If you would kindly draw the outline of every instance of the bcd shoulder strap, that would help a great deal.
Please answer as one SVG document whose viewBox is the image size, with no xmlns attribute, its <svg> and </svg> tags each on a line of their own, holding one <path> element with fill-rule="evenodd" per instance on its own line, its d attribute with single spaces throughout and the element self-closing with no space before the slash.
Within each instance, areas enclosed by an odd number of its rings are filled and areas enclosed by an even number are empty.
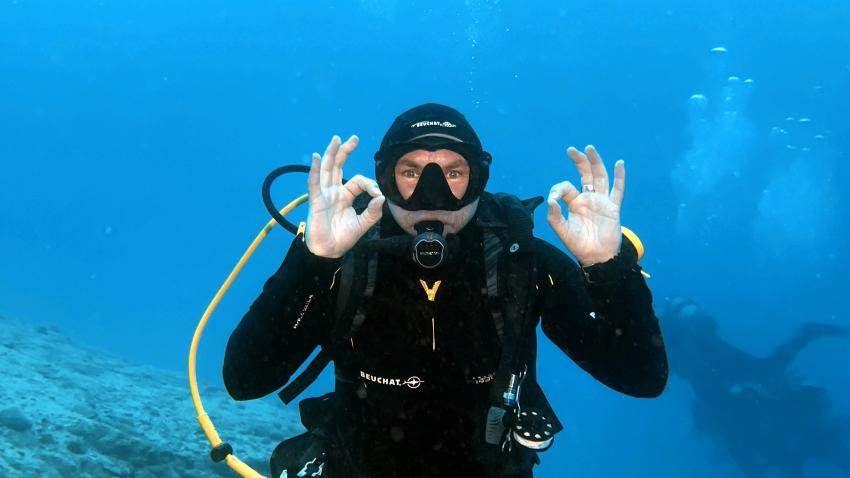
<svg viewBox="0 0 850 478">
<path fill-rule="evenodd" d="M 486 286 L 490 310 L 501 345 L 501 353 L 494 379 L 490 387 L 490 408 L 487 416 L 484 439 L 488 445 L 501 445 L 506 430 L 503 418 L 506 411 L 504 405 L 518 399 L 510 389 L 512 374 L 525 374 L 531 365 L 528 359 L 536 344 L 533 339 L 534 309 L 536 271 L 536 256 L 533 245 L 533 210 L 544 200 L 538 197 L 523 201 L 512 195 L 496 194 L 485 199 L 478 223 L 484 231 L 484 251 Z M 530 382 L 534 382 L 534 376 L 524 377 Z"/>
<path fill-rule="evenodd" d="M 279 398 L 287 405 L 313 383 L 332 360 L 332 349 L 338 349 L 351 340 L 366 318 L 364 308 L 367 299 L 373 296 L 377 273 L 377 253 L 358 250 L 352 250 L 343 257 L 339 274 L 339 283 L 332 330 L 328 341 L 303 371 L 278 393 Z M 379 238 L 379 225 L 376 225 L 367 232 L 367 239 Z M 341 376 L 337 379 L 348 379 Z"/>
<path fill-rule="evenodd" d="M 554 412 L 537 380 L 536 373 L 536 361 L 530 358 L 537 356 L 537 344 L 534 329 L 537 323 L 534 305 L 536 294 L 537 265 L 533 242 L 533 210 L 544 201 L 541 196 L 524 200 L 505 194 L 497 194 L 494 198 L 503 209 L 503 216 L 507 224 L 507 232 L 500 237 L 492 233 L 488 241 L 487 232 L 500 231 L 496 228 L 485 229 L 485 261 L 487 269 L 488 289 L 495 324 L 502 329 L 502 352 L 496 377 L 490 388 L 491 404 L 500 404 L 504 402 L 503 394 L 507 388 L 512 373 L 523 373 L 521 394 L 523 407 L 535 408 L 544 412 L 552 420 L 553 434 L 563 430 L 563 426 Z M 488 424 L 484 440 L 491 445 L 499 444 L 505 430 L 503 426 L 504 409 L 494 406 L 488 414 Z M 509 253 L 502 255 L 502 261 L 494 260 L 492 255 L 486 252 L 499 248 L 495 243 L 500 240 Z M 490 414 L 495 411 L 499 419 L 496 427 L 491 426 Z M 498 287 L 490 287 L 492 282 Z"/>
</svg>

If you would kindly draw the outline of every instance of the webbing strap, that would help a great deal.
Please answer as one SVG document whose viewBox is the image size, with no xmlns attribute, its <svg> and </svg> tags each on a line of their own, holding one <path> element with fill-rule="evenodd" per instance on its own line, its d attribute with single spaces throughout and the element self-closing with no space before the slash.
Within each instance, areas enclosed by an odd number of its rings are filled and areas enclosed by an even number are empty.
<svg viewBox="0 0 850 478">
<path fill-rule="evenodd" d="M 335 311 L 335 324 L 338 325 L 345 317 L 351 296 L 357 294 L 352 292 L 353 284 L 355 280 L 360 253 L 356 251 L 352 251 L 343 256 L 339 278 L 339 288 L 337 293 L 337 297 Z"/>
<path fill-rule="evenodd" d="M 323 349 L 317 355 L 310 363 L 305 370 L 288 384 L 278 393 L 278 397 L 287 405 L 306 389 L 309 385 L 313 383 L 331 360 L 330 354 Z"/>
<path fill-rule="evenodd" d="M 498 262 L 501 256 L 503 249 L 502 242 L 490 228 L 484 229 L 484 251 L 486 282 L 487 295 L 490 303 L 490 308 L 497 333 L 501 342 L 503 342 L 504 330 L 504 320 L 498 298 L 499 291 L 498 286 Z"/>
<path fill-rule="evenodd" d="M 366 319 L 365 308 L 366 299 L 372 298 L 374 292 L 377 273 L 378 254 L 375 252 L 370 252 L 368 256 L 367 265 L 367 272 L 366 283 L 361 300 L 360 300 L 349 331 L 346 338 L 352 338 Z"/>
<path fill-rule="evenodd" d="M 532 291 L 535 277 L 534 256 L 532 250 L 533 237 L 531 233 L 532 223 L 530 216 L 522 203 L 513 200 L 508 196 L 499 196 L 508 225 L 503 238 L 497 232 L 502 228 L 484 227 L 484 244 L 487 290 L 491 312 L 501 345 L 501 352 L 498 366 L 490 390 L 491 405 L 504 406 L 505 400 L 504 393 L 508 390 L 512 375 L 526 369 L 523 347 L 531 320 L 533 297 Z M 502 283 L 498 284 L 498 277 L 502 277 Z"/>
<path fill-rule="evenodd" d="M 519 304 L 512 304 L 517 287 L 509 283 L 516 273 L 516 257 L 503 257 L 504 246 L 501 239 L 489 228 L 484 231 L 485 266 L 486 270 L 487 291 L 490 304 L 490 309 L 501 346 L 500 359 L 490 391 L 490 398 L 493 405 L 502 405 L 502 395 L 507 388 L 513 369 L 519 336 L 519 323 L 520 319 L 517 315 Z M 506 290 L 499 290 L 498 277 L 500 276 L 499 265 L 500 260 L 504 260 L 506 270 L 501 275 L 506 276 L 507 280 L 504 284 Z M 511 322 L 506 324 L 506 316 Z"/>
</svg>

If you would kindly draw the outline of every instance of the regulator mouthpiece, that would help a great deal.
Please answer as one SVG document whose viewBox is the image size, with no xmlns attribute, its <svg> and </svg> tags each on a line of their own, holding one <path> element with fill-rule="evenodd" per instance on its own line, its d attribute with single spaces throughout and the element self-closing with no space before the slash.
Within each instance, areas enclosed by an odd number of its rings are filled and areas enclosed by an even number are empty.
<svg viewBox="0 0 850 478">
<path fill-rule="evenodd" d="M 448 247 L 446 239 L 442 235 L 444 228 L 443 222 L 435 221 L 424 221 L 413 226 L 417 233 L 412 242 L 411 247 L 412 258 L 416 264 L 425 269 L 434 269 L 443 264 L 446 260 L 448 252 Z"/>
</svg>

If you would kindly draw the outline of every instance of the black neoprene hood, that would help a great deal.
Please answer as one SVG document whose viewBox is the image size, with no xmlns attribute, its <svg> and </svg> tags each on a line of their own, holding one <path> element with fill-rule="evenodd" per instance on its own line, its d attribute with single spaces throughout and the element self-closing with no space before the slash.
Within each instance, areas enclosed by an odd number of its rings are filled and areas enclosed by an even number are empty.
<svg viewBox="0 0 850 478">
<path fill-rule="evenodd" d="M 411 202 L 402 198 L 395 183 L 394 172 L 395 164 L 402 155 L 415 150 L 435 151 L 441 149 L 454 151 L 465 158 L 470 167 L 470 180 L 466 192 L 449 210 L 455 210 L 473 202 L 483 191 L 489 177 L 489 166 L 492 159 L 490 154 L 483 150 L 480 140 L 469 122 L 459 111 L 444 105 L 433 103 L 427 103 L 410 109 L 398 116 L 383 137 L 380 148 L 375 154 L 376 166 L 376 176 L 379 186 L 389 200 L 408 210 L 433 209 L 446 209 L 444 201 L 439 208 L 429 207 L 418 201 Z"/>
</svg>

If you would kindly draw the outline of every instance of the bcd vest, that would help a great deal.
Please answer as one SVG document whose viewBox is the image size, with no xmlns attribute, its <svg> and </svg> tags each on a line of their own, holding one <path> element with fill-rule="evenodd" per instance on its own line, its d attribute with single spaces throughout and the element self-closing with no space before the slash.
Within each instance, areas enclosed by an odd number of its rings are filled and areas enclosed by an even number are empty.
<svg viewBox="0 0 850 478">
<path fill-rule="evenodd" d="M 522 406 L 542 410 L 551 418 L 554 434 L 564 429 L 555 415 L 536 379 L 536 319 L 534 307 L 537 269 L 533 233 L 533 211 L 543 200 L 542 196 L 520 201 L 516 196 L 501 193 L 493 194 L 484 192 L 480 199 L 475 224 L 482 229 L 484 238 L 483 247 L 486 287 L 489 308 L 502 350 L 498 367 L 490 388 L 491 407 L 486 418 L 487 428 L 484 441 L 490 449 L 481 451 L 484 460 L 495 459 L 507 431 L 500 412 L 512 375 L 522 374 L 521 396 L 517 398 Z M 374 293 L 378 267 L 378 253 L 355 249 L 343 256 L 339 278 L 339 287 L 330 341 L 301 373 L 277 394 L 287 405 L 313 382 L 334 357 L 337 361 L 337 381 L 352 382 L 357 378 L 346 376 L 346 345 L 367 319 L 364 307 Z M 367 233 L 367 237 L 380 237 L 378 224 Z M 359 201 L 361 207 L 365 207 L 361 197 Z"/>
</svg>

